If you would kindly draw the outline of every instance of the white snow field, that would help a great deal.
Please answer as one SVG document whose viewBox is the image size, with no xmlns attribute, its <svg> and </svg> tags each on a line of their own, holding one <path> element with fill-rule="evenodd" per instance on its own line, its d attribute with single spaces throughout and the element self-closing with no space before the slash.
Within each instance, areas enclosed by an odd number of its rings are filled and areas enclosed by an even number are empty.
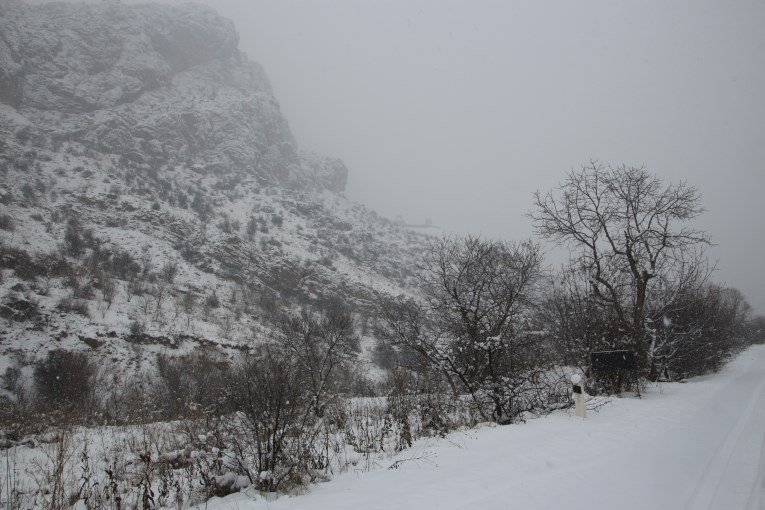
<svg viewBox="0 0 765 510">
<path fill-rule="evenodd" d="M 686 509 L 765 510 L 765 344 L 748 349 L 716 375 L 693 379 L 686 383 L 661 384 L 650 389 L 643 398 L 616 399 L 583 421 L 567 411 L 521 424 L 456 433 L 444 439 L 421 442 L 400 455 L 397 470 L 384 465 L 372 472 L 343 474 L 328 482 L 312 487 L 307 494 L 267 500 L 258 495 L 241 493 L 208 502 L 207 509 L 292 509 L 331 510 L 360 509 L 652 509 Z"/>
</svg>

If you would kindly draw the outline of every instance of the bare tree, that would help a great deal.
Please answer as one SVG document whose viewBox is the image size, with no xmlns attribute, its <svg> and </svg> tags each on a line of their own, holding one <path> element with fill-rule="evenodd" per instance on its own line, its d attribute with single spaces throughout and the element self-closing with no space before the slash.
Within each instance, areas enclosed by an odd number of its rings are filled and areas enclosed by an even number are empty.
<svg viewBox="0 0 765 510">
<path fill-rule="evenodd" d="M 613 339 L 618 337 L 618 332 L 613 330 L 619 326 L 613 319 L 613 313 L 610 309 L 599 306 L 590 289 L 588 273 L 578 268 L 565 268 L 558 274 L 553 275 L 545 290 L 544 295 L 534 314 L 537 321 L 542 325 L 560 363 L 565 366 L 577 366 L 581 371 L 586 371 L 590 362 L 590 355 L 593 351 L 617 348 L 613 343 Z"/>
<path fill-rule="evenodd" d="M 163 305 L 168 292 L 168 284 L 164 281 L 160 280 L 157 284 L 155 288 L 153 293 L 155 298 L 156 305 L 153 320 L 157 322 L 162 322 L 163 316 Z"/>
<path fill-rule="evenodd" d="M 239 460 L 239 467 L 260 490 L 272 492 L 284 486 L 296 485 L 316 472 L 316 464 L 310 451 L 317 435 L 322 428 L 312 426 L 315 416 L 307 394 L 303 368 L 293 357 L 274 346 L 268 346 L 244 357 L 233 372 L 238 384 L 232 386 L 231 402 L 243 420 L 233 425 L 239 429 L 243 429 L 249 436 L 246 441 L 235 442 L 232 448 Z"/>
<path fill-rule="evenodd" d="M 384 337 L 393 344 L 416 352 L 444 375 L 455 394 L 468 393 L 483 418 L 505 423 L 525 409 L 525 402 L 519 397 L 537 382 L 539 364 L 536 349 L 536 337 L 527 330 L 522 312 L 527 308 L 532 287 L 540 273 L 541 257 L 538 246 L 530 242 L 516 244 L 483 240 L 477 237 L 444 238 L 432 243 L 425 259 L 424 284 L 425 298 L 423 302 L 401 299 L 383 303 Z"/>
<path fill-rule="evenodd" d="M 192 316 L 196 308 L 197 302 L 196 297 L 191 291 L 187 291 L 183 296 L 182 301 L 182 305 L 184 312 L 186 315 L 186 324 L 189 328 Z"/>
<path fill-rule="evenodd" d="M 299 315 L 285 317 L 281 322 L 281 334 L 279 341 L 287 352 L 296 359 L 302 368 L 313 399 L 312 406 L 317 416 L 323 416 L 327 393 L 333 377 L 341 366 L 353 359 L 358 351 L 358 337 L 356 336 L 352 319 L 348 311 L 340 305 L 336 304 L 320 315 L 305 309 Z"/>
<path fill-rule="evenodd" d="M 535 210 L 530 214 L 540 235 L 581 249 L 577 264 L 589 273 L 589 283 L 596 299 L 603 306 L 611 308 L 625 337 L 624 342 L 636 349 L 643 374 L 656 376 L 652 364 L 646 311 L 653 281 L 661 277 L 669 279 L 710 243 L 709 235 L 686 224 L 703 212 L 699 190 L 685 183 L 667 184 L 641 167 L 622 166 L 614 168 L 592 161 L 579 171 L 571 171 L 558 188 L 545 194 L 535 193 Z"/>
<path fill-rule="evenodd" d="M 144 245 L 139 259 L 139 263 L 141 268 L 141 279 L 146 280 L 152 270 L 154 265 L 150 246 Z"/>
<path fill-rule="evenodd" d="M 107 306 L 106 305 L 107 310 L 110 308 L 116 295 L 117 291 L 117 287 L 115 283 L 112 279 L 108 277 L 104 277 L 101 282 L 100 286 L 103 299 Z"/>
<path fill-rule="evenodd" d="M 151 308 L 154 301 L 154 297 L 147 292 L 142 293 L 144 294 L 139 295 L 139 308 L 142 313 L 144 318 L 149 318 Z"/>
</svg>

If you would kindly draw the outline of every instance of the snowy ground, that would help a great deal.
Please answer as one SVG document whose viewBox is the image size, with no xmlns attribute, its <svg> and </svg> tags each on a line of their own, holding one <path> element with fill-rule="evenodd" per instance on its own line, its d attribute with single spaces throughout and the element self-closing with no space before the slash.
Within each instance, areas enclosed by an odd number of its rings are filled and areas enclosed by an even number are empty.
<svg viewBox="0 0 765 510">
<path fill-rule="evenodd" d="M 754 346 L 716 375 L 695 379 L 687 383 L 661 384 L 642 399 L 617 399 L 583 421 L 566 412 L 523 424 L 453 434 L 445 439 L 422 442 L 402 453 L 398 469 L 386 469 L 387 465 L 366 473 L 347 473 L 311 489 L 308 494 L 267 501 L 256 495 L 239 494 L 207 503 L 208 509 L 306 509 L 317 510 L 372 509 L 618 509 L 765 509 L 765 346 Z"/>
</svg>

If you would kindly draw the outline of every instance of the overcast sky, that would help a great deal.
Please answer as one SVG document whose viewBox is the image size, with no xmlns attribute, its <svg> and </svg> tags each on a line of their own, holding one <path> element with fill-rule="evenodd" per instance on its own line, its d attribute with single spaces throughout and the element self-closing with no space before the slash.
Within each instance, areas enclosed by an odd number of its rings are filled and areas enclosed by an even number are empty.
<svg viewBox="0 0 765 510">
<path fill-rule="evenodd" d="M 700 188 L 708 211 L 701 222 L 717 243 L 711 254 L 720 260 L 717 278 L 743 290 L 758 311 L 765 314 L 765 216 L 760 202 L 765 190 L 765 1 L 578 1 L 562 0 L 539 2 L 413 0 L 384 1 L 356 0 L 200 0 L 236 21 L 243 51 L 263 65 L 300 146 L 343 159 L 351 170 L 347 195 L 388 216 L 402 215 L 414 223 L 429 218 L 448 230 L 479 232 L 493 237 L 520 238 L 533 234 L 525 213 L 531 206 L 531 192 L 555 185 L 568 170 L 596 157 L 604 163 L 642 165 L 671 182 L 684 179 Z"/>
</svg>

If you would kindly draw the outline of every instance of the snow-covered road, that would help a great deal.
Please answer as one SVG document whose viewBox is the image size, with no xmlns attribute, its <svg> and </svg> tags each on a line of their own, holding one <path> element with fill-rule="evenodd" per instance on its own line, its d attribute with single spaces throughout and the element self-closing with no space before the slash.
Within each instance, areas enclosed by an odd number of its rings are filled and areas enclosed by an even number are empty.
<svg viewBox="0 0 765 510">
<path fill-rule="evenodd" d="M 236 495 L 211 503 L 207 508 L 344 510 L 349 509 L 647 509 L 686 509 L 765 510 L 765 346 L 754 346 L 717 374 L 686 383 L 664 384 L 650 391 L 644 399 L 618 399 L 583 421 L 566 412 L 523 424 L 454 434 L 445 439 L 419 443 L 399 457 L 413 459 L 401 463 L 399 469 L 346 474 L 312 488 L 308 494 L 269 501 Z"/>
</svg>

